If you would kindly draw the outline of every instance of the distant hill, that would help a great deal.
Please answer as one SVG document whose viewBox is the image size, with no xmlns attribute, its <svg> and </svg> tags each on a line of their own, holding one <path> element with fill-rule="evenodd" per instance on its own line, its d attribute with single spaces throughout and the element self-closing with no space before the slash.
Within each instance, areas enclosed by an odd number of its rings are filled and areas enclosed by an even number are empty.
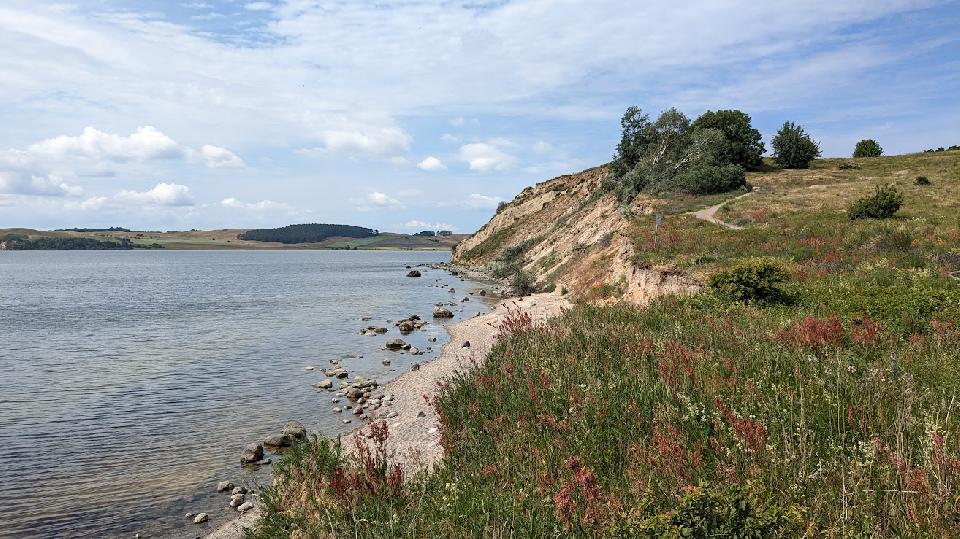
<svg viewBox="0 0 960 539">
<path fill-rule="evenodd" d="M 14 229 L 0 229 L 0 242 L 9 239 L 30 240 L 30 244 L 45 249 L 113 248 L 111 244 L 93 248 L 91 243 L 66 241 L 74 239 L 90 239 L 106 243 L 129 244 L 134 248 L 161 248 L 177 250 L 240 249 L 317 249 L 350 250 L 449 250 L 467 236 L 460 234 L 445 234 L 429 236 L 380 232 L 362 227 L 342 225 L 290 225 L 292 226 L 265 230 L 229 229 L 177 231 L 140 231 L 119 229 L 81 230 L 72 229 L 49 231 L 18 228 Z M 324 230 L 308 228 L 299 235 L 298 228 L 315 227 L 335 227 Z M 11 245 L 0 246 L 0 250 L 15 248 Z M 334 236 L 320 233 L 334 232 Z M 259 239 L 245 239 L 253 236 Z"/>
<path fill-rule="evenodd" d="M 253 229 L 238 235 L 238 239 L 250 241 L 275 242 L 286 244 L 313 243 L 318 243 L 333 237 L 358 239 L 376 236 L 379 231 L 357 226 L 333 224 L 320 224 L 312 223 L 292 225 L 271 229 Z"/>
<path fill-rule="evenodd" d="M 22 236 L 9 235 L 0 237 L 0 250 L 125 250 L 134 249 L 134 244 L 129 240 L 124 238 L 117 241 L 106 241 L 82 237 L 62 237 L 52 236 L 29 239 Z"/>
</svg>

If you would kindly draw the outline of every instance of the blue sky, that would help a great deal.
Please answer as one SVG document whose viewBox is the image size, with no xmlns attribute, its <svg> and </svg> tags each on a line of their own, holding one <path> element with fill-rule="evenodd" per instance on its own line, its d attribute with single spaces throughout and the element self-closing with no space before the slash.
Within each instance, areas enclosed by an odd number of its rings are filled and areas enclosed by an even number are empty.
<svg viewBox="0 0 960 539">
<path fill-rule="evenodd" d="M 632 103 L 653 114 L 674 105 L 693 118 L 708 109 L 737 108 L 749 113 L 767 141 L 786 119 L 806 126 L 829 156 L 848 155 L 859 138 L 876 138 L 890 154 L 960 143 L 960 5 L 956 2 L 907 0 L 768 2 L 720 0 L 623 2 L 619 1 L 506 0 L 469 2 L 301 0 L 242 1 L 186 0 L 83 0 L 68 2 L 5 0 L 0 7 L 0 227 L 123 226 L 150 230 L 269 226 L 301 222 L 349 223 L 405 233 L 433 227 L 472 233 L 487 220 L 500 200 L 509 200 L 526 185 L 606 162 L 617 140 L 619 115 Z"/>
</svg>

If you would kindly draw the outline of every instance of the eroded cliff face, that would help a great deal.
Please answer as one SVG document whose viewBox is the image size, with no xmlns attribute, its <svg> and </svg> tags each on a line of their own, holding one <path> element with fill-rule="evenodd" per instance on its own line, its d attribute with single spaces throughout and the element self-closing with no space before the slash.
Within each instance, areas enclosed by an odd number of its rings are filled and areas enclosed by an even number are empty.
<svg viewBox="0 0 960 539">
<path fill-rule="evenodd" d="M 634 262 L 634 249 L 629 232 L 632 225 L 620 210 L 616 199 L 610 194 L 601 194 L 598 189 L 606 171 L 606 167 L 596 167 L 574 174 L 562 176 L 526 188 L 475 234 L 462 242 L 453 251 L 454 262 L 475 265 L 486 265 L 493 261 L 508 247 L 525 244 L 524 269 L 533 274 L 540 283 L 567 289 L 577 299 L 606 302 L 623 300 L 642 305 L 664 294 L 684 294 L 696 292 L 700 286 L 695 280 L 664 268 L 640 268 Z M 631 210 L 636 213 L 649 213 L 650 207 L 639 201 Z"/>
</svg>

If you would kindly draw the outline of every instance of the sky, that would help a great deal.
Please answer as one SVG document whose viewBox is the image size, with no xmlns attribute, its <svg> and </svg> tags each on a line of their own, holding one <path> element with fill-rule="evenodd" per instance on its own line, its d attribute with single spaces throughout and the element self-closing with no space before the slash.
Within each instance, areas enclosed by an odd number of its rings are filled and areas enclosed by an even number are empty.
<svg viewBox="0 0 960 539">
<path fill-rule="evenodd" d="M 500 201 L 510 200 L 527 185 L 608 162 L 619 137 L 619 117 L 632 104 L 654 115 L 672 106 L 694 118 L 706 110 L 739 109 L 749 113 L 767 143 L 784 120 L 800 123 L 820 142 L 825 156 L 849 156 L 857 139 L 875 138 L 889 155 L 960 143 L 960 2 L 929 0 L 811 0 L 800 2 L 733 0 L 566 1 L 562 0 L 364 1 L 356 0 L 76 0 L 72 1 L 2 0 L 0 7 L 0 227 L 56 228 L 121 226 L 141 230 L 167 230 L 268 227 L 307 222 L 343 223 L 399 232 L 440 229 L 471 233 L 487 221 Z"/>
</svg>

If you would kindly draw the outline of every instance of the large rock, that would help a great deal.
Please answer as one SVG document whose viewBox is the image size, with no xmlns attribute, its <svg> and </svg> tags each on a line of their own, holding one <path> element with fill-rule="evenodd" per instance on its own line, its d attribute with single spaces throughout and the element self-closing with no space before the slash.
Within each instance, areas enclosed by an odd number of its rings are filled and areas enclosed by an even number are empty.
<svg viewBox="0 0 960 539">
<path fill-rule="evenodd" d="M 408 272 L 407 277 L 421 277 L 421 273 L 417 270 L 410 270 L 412 271 Z"/>
<path fill-rule="evenodd" d="M 285 423 L 281 431 L 282 435 L 288 436 L 292 439 L 305 439 L 307 434 L 304 426 L 300 421 L 292 420 Z"/>
<path fill-rule="evenodd" d="M 318 381 L 315 385 L 316 388 L 323 389 L 328 389 L 332 388 L 333 384 L 332 380 L 328 379 Z"/>
<path fill-rule="evenodd" d="M 414 322 L 408 320 L 404 320 L 397 324 L 397 326 L 401 334 L 408 334 L 412 332 L 416 329 Z"/>
<path fill-rule="evenodd" d="M 227 481 L 222 481 L 217 484 L 217 492 L 225 492 L 234 488 L 234 483 Z"/>
<path fill-rule="evenodd" d="M 252 509 L 253 509 L 254 505 L 252 502 L 248 501 L 239 506 L 237 509 L 240 513 L 244 513 Z"/>
<path fill-rule="evenodd" d="M 292 445 L 292 440 L 289 436 L 282 434 L 272 435 L 266 438 L 263 443 L 265 446 L 277 448 L 282 447 L 288 447 Z"/>
<path fill-rule="evenodd" d="M 387 340 L 385 347 L 389 350 L 394 350 L 407 349 L 411 346 L 401 339 L 397 338 Z"/>
<path fill-rule="evenodd" d="M 338 368 L 328 369 L 323 372 L 327 376 L 339 378 L 345 378 L 348 376 L 348 372 L 343 367 L 336 367 Z"/>
<path fill-rule="evenodd" d="M 263 444 L 259 442 L 255 442 L 247 445 L 244 449 L 241 456 L 241 464 L 251 464 L 256 463 L 262 460 L 264 453 Z"/>
<path fill-rule="evenodd" d="M 445 308 L 445 307 L 437 306 L 433 312 L 433 318 L 453 318 L 453 313 L 448 309 Z"/>
<path fill-rule="evenodd" d="M 375 326 L 366 326 L 368 327 L 359 330 L 359 334 L 366 336 L 374 336 L 382 334 L 387 333 L 388 328 Z"/>
<path fill-rule="evenodd" d="M 209 518 L 207 513 L 203 513 L 201 512 L 196 515 L 193 520 L 194 523 L 198 524 L 202 523 L 207 522 L 208 518 Z"/>
</svg>

